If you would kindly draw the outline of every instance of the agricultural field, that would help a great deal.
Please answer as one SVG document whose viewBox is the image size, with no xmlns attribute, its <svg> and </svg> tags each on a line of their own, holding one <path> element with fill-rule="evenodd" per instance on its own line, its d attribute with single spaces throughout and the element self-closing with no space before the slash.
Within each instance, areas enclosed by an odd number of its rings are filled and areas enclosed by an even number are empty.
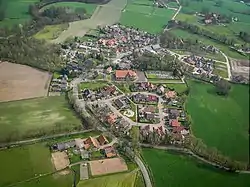
<svg viewBox="0 0 250 187">
<path fill-rule="evenodd" d="M 207 165 L 202 164 L 190 157 L 173 153 L 167 152 L 163 150 L 149 149 L 143 149 L 143 155 L 144 159 L 150 168 L 154 179 L 155 187 L 166 187 L 166 185 L 173 187 L 185 187 L 189 186 L 196 187 L 207 186 L 220 187 L 224 186 L 231 187 L 241 186 L 239 187 L 246 187 L 250 185 L 250 179 L 248 174 L 236 174 L 225 172 Z"/>
<path fill-rule="evenodd" d="M 10 102 L 1 103 L 0 108 L 1 117 L 0 118 L 0 142 L 20 140 L 21 139 L 28 138 L 50 134 L 57 132 L 65 132 L 71 131 L 81 126 L 81 122 L 70 108 L 64 96 L 55 96 L 53 97 L 41 98 Z"/>
<path fill-rule="evenodd" d="M 30 145 L 3 150 L 0 151 L 0 166 L 1 164 L 0 171 L 1 175 L 0 186 L 5 186 L 29 179 L 35 177 L 40 174 L 44 174 L 54 172 L 53 163 L 52 165 L 51 158 L 49 148 L 47 147 L 43 144 L 38 143 L 36 144 Z"/>
<path fill-rule="evenodd" d="M 215 93 L 214 86 L 210 84 L 206 84 L 201 82 L 189 80 L 188 83 L 190 87 L 190 91 L 188 99 L 186 104 L 186 108 L 188 112 L 192 117 L 192 131 L 196 137 L 201 138 L 208 147 L 215 147 L 223 154 L 230 157 L 235 160 L 244 161 L 248 161 L 249 155 L 249 86 L 233 84 L 231 85 L 231 89 L 229 94 L 227 97 L 219 96 Z"/>
<path fill-rule="evenodd" d="M 205 37 L 197 35 L 198 34 L 193 34 L 183 30 L 179 29 L 174 29 L 170 31 L 170 32 L 178 37 L 184 38 L 185 39 L 190 38 L 195 39 L 203 43 L 204 44 L 208 45 L 212 45 L 216 47 L 226 54 L 228 56 L 232 58 L 239 59 L 247 59 L 247 57 L 231 49 L 227 46 L 219 43 L 213 40 L 211 40 Z M 225 59 L 220 55 L 219 57 L 213 58 L 213 55 L 209 56 L 213 59 L 225 61 Z M 205 56 L 209 58 L 210 57 L 206 55 Z"/>
<path fill-rule="evenodd" d="M 70 173 L 66 175 L 61 175 L 57 173 L 55 174 L 43 177 L 26 182 L 15 185 L 12 187 L 72 187 L 73 181 L 73 172 L 70 171 Z"/>
<path fill-rule="evenodd" d="M 175 83 L 179 84 L 180 83 L 181 85 L 182 81 L 179 79 L 156 79 L 158 78 L 150 79 L 149 77 L 148 82 L 149 82 L 153 84 L 162 84 Z"/>
<path fill-rule="evenodd" d="M 77 187 L 86 187 L 84 186 L 93 187 L 134 187 L 135 185 L 136 178 L 137 174 L 137 171 L 135 170 L 128 173 L 122 173 L 118 174 L 110 175 L 105 176 L 91 179 L 83 181 L 80 181 Z"/>
<path fill-rule="evenodd" d="M 62 32 L 68 28 L 68 24 L 62 24 L 58 25 L 48 25 L 46 26 L 41 30 L 33 36 L 33 37 L 37 39 L 52 40 L 57 38 Z"/>
<path fill-rule="evenodd" d="M 43 11 L 51 7 L 68 7 L 75 10 L 75 9 L 80 8 L 84 8 L 86 11 L 88 15 L 92 15 L 95 10 L 97 6 L 97 4 L 93 4 L 78 2 L 59 2 L 51 4 L 50 4 L 46 6 L 45 6 L 39 11 Z"/>
<path fill-rule="evenodd" d="M 30 5 L 34 3 L 39 2 L 39 0 L 2 0 L 1 8 L 6 11 L 5 12 L 5 19 L 2 21 L 0 21 L 0 27 L 6 27 L 4 26 L 10 27 L 16 24 L 22 24 L 31 19 L 31 17 L 28 12 L 29 8 L 29 4 Z"/>
<path fill-rule="evenodd" d="M 134 1 L 128 4 L 122 14 L 120 21 L 121 24 L 128 26 L 132 26 L 139 29 L 147 31 L 151 33 L 159 33 L 163 30 L 167 23 L 172 17 L 174 15 L 175 11 L 171 9 L 160 8 L 154 7 L 152 1 L 146 0 L 142 0 L 138 1 Z"/>
<path fill-rule="evenodd" d="M 28 66 L 17 64 L 5 62 L 0 62 L 0 100 L 1 102 L 6 101 L 18 100 L 39 97 L 47 96 L 50 80 L 52 75 L 48 72 L 39 70 Z"/>
<path fill-rule="evenodd" d="M 91 30 L 96 29 L 98 26 L 111 25 L 118 22 L 120 18 L 122 9 L 126 6 L 127 0 L 112 0 L 105 5 L 101 5 L 97 6 L 90 19 L 83 20 L 69 23 L 69 28 L 60 34 L 58 38 L 54 40 L 51 41 L 54 43 L 60 43 L 68 38 L 76 36 L 81 37 L 83 36 Z"/>
</svg>

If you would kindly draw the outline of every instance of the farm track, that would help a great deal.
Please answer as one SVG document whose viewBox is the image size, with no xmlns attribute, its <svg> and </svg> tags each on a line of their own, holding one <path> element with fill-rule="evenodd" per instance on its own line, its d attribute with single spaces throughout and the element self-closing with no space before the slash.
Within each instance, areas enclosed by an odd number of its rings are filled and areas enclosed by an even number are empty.
<svg viewBox="0 0 250 187">
<path fill-rule="evenodd" d="M 72 22 L 70 24 L 68 29 L 62 32 L 58 38 L 54 40 L 50 41 L 53 43 L 60 43 L 67 39 L 67 38 L 76 36 L 81 37 L 85 35 L 88 31 L 92 29 L 96 29 L 99 26 L 111 25 L 116 23 L 119 21 L 122 11 L 125 7 L 127 3 L 127 0 L 111 0 L 110 2 L 105 5 L 101 5 L 97 6 L 97 7 L 92 15 L 89 19 Z"/>
<path fill-rule="evenodd" d="M 4 148 L 10 146 L 18 145 L 29 144 L 50 139 L 57 138 L 68 135 L 75 135 L 79 134 L 93 131 L 95 129 L 88 129 L 90 130 L 76 131 L 78 132 L 65 133 L 57 134 L 49 136 L 45 136 L 40 138 L 30 139 L 28 140 L 18 141 L 6 143 L 2 143 L 0 144 L 0 148 Z"/>
</svg>

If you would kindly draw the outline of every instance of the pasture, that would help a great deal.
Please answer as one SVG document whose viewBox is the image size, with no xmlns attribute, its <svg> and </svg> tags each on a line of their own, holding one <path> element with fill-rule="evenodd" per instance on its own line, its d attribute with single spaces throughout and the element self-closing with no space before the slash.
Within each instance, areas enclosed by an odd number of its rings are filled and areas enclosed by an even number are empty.
<svg viewBox="0 0 250 187">
<path fill-rule="evenodd" d="M 187 87 L 185 83 L 181 84 L 165 84 L 163 85 L 171 89 L 174 89 L 177 93 L 181 93 L 187 90 Z"/>
<path fill-rule="evenodd" d="M 174 29 L 170 31 L 170 32 L 176 36 L 179 37 L 186 39 L 191 38 L 195 40 L 197 40 L 203 43 L 204 44 L 208 45 L 212 45 L 216 47 L 226 54 L 229 57 L 237 59 L 247 59 L 247 57 L 231 49 L 227 46 L 217 42 L 213 40 L 211 40 L 205 37 L 195 34 L 188 32 L 184 30 L 178 29 Z M 210 57 L 214 59 L 221 60 L 226 61 L 222 59 L 221 58 L 221 54 L 220 57 L 213 58 L 213 56 L 212 54 L 209 56 L 204 55 L 209 58 Z"/>
<path fill-rule="evenodd" d="M 249 128 L 249 86 L 233 84 L 230 86 L 232 87 L 228 96 L 227 97 L 219 96 L 215 93 L 214 86 L 210 84 L 206 84 L 201 82 L 189 80 L 188 83 L 190 87 L 190 91 L 188 99 L 186 104 L 186 108 L 188 112 L 192 118 L 192 131 L 196 137 L 201 138 L 205 144 L 209 147 L 215 147 L 223 154 L 230 157 L 235 160 L 244 161 L 248 161 L 249 155 L 249 134 L 248 136 Z"/>
<path fill-rule="evenodd" d="M 230 187 L 234 187 L 238 186 L 242 187 L 246 187 L 250 185 L 250 179 L 248 174 L 236 174 L 225 172 L 201 163 L 187 156 L 167 152 L 163 150 L 149 149 L 143 149 L 143 155 L 144 159 L 151 169 L 154 181 L 156 187 L 164 187 L 168 186 L 175 187 L 188 187 L 186 186 L 195 187 L 207 186 L 220 187 L 225 186 Z"/>
<path fill-rule="evenodd" d="M 29 138 L 50 134 L 72 131 L 77 128 L 81 127 L 81 122 L 70 107 L 65 99 L 65 96 L 55 96 L 52 97 L 33 99 L 11 102 L 1 103 L 0 108 L 1 117 L 0 118 L 0 142 L 20 140 L 20 139 Z"/>
<path fill-rule="evenodd" d="M 1 8 L 2 6 L 5 14 L 5 19 L 2 21 L 0 21 L 0 27 L 6 27 L 4 26 L 10 27 L 16 24 L 22 23 L 20 24 L 22 24 L 31 19 L 31 17 L 28 12 L 29 8 L 29 4 L 30 5 L 40 1 L 38 0 L 2 0 Z"/>
<path fill-rule="evenodd" d="M 30 145 L 3 150 L 0 151 L 0 165 L 1 165 L 0 169 L 1 177 L 0 182 L 0 186 L 3 186 L 12 184 L 32 178 L 37 176 L 40 174 L 44 174 L 53 172 L 54 170 L 51 160 L 51 156 L 50 153 L 49 148 L 42 144 L 38 143 L 36 144 Z"/>
<path fill-rule="evenodd" d="M 48 25 L 43 28 L 43 29 L 36 33 L 33 37 L 37 39 L 52 40 L 57 38 L 62 32 L 68 28 L 68 24 L 62 24 L 58 25 Z"/>
<path fill-rule="evenodd" d="M 1 102 L 6 101 L 18 100 L 39 97 L 47 96 L 48 89 L 50 81 L 52 75 L 50 73 L 33 68 L 28 66 L 17 64 L 5 62 L 0 63 L 0 100 Z"/>
<path fill-rule="evenodd" d="M 86 11 L 88 15 L 92 15 L 95 10 L 97 6 L 96 4 L 92 4 L 79 2 L 59 2 L 51 4 L 50 4 L 46 6 L 45 6 L 39 11 L 43 11 L 51 7 L 67 7 L 71 9 L 76 10 L 78 8 L 84 8 Z"/>
<path fill-rule="evenodd" d="M 76 186 L 79 187 L 86 187 L 84 186 L 93 187 L 136 187 L 135 184 L 136 179 L 137 175 L 137 171 L 135 170 L 128 173 L 123 173 L 111 175 L 95 178 L 94 178 L 87 180 L 78 182 L 80 183 Z"/>
<path fill-rule="evenodd" d="M 151 33 L 158 33 L 162 31 L 165 27 L 167 23 L 172 17 L 174 15 L 175 11 L 171 9 L 160 8 L 154 7 L 153 6 L 152 2 L 147 0 L 143 0 L 139 1 L 135 1 L 131 3 L 128 3 L 128 4 L 122 13 L 120 21 L 121 24 L 128 26 L 132 26 Z"/>
<path fill-rule="evenodd" d="M 72 187 L 73 181 L 73 171 L 72 173 L 69 169 L 69 174 L 65 175 L 61 175 L 57 173 L 55 174 L 43 177 L 26 182 L 15 185 L 12 187 Z"/>
</svg>

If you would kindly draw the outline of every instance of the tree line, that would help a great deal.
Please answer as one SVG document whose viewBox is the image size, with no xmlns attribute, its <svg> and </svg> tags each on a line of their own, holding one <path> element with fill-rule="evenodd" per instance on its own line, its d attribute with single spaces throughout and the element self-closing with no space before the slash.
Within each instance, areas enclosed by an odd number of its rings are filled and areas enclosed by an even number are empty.
<svg viewBox="0 0 250 187">
<path fill-rule="evenodd" d="M 15 26 L 10 29 L 4 28 L 0 28 L 0 44 L 1 42 L 0 49 L 0 60 L 5 61 L 9 61 L 15 63 L 27 65 L 44 70 L 50 71 L 51 72 L 56 70 L 60 70 L 64 65 L 64 64 L 60 56 L 61 51 L 60 46 L 46 43 L 43 41 L 32 38 L 34 37 L 25 36 L 21 27 Z"/>
</svg>

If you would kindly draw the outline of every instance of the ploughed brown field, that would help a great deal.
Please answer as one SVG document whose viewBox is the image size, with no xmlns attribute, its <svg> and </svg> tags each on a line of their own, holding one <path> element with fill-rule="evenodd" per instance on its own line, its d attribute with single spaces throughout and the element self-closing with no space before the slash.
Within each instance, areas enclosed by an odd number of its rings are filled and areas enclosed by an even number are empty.
<svg viewBox="0 0 250 187">
<path fill-rule="evenodd" d="M 48 91 L 50 80 L 52 75 L 50 73 L 43 71 L 38 70 L 34 68 L 24 65 L 17 64 L 6 62 L 0 62 L 0 102 L 8 101 L 25 99 L 39 97 L 46 96 Z"/>
</svg>

